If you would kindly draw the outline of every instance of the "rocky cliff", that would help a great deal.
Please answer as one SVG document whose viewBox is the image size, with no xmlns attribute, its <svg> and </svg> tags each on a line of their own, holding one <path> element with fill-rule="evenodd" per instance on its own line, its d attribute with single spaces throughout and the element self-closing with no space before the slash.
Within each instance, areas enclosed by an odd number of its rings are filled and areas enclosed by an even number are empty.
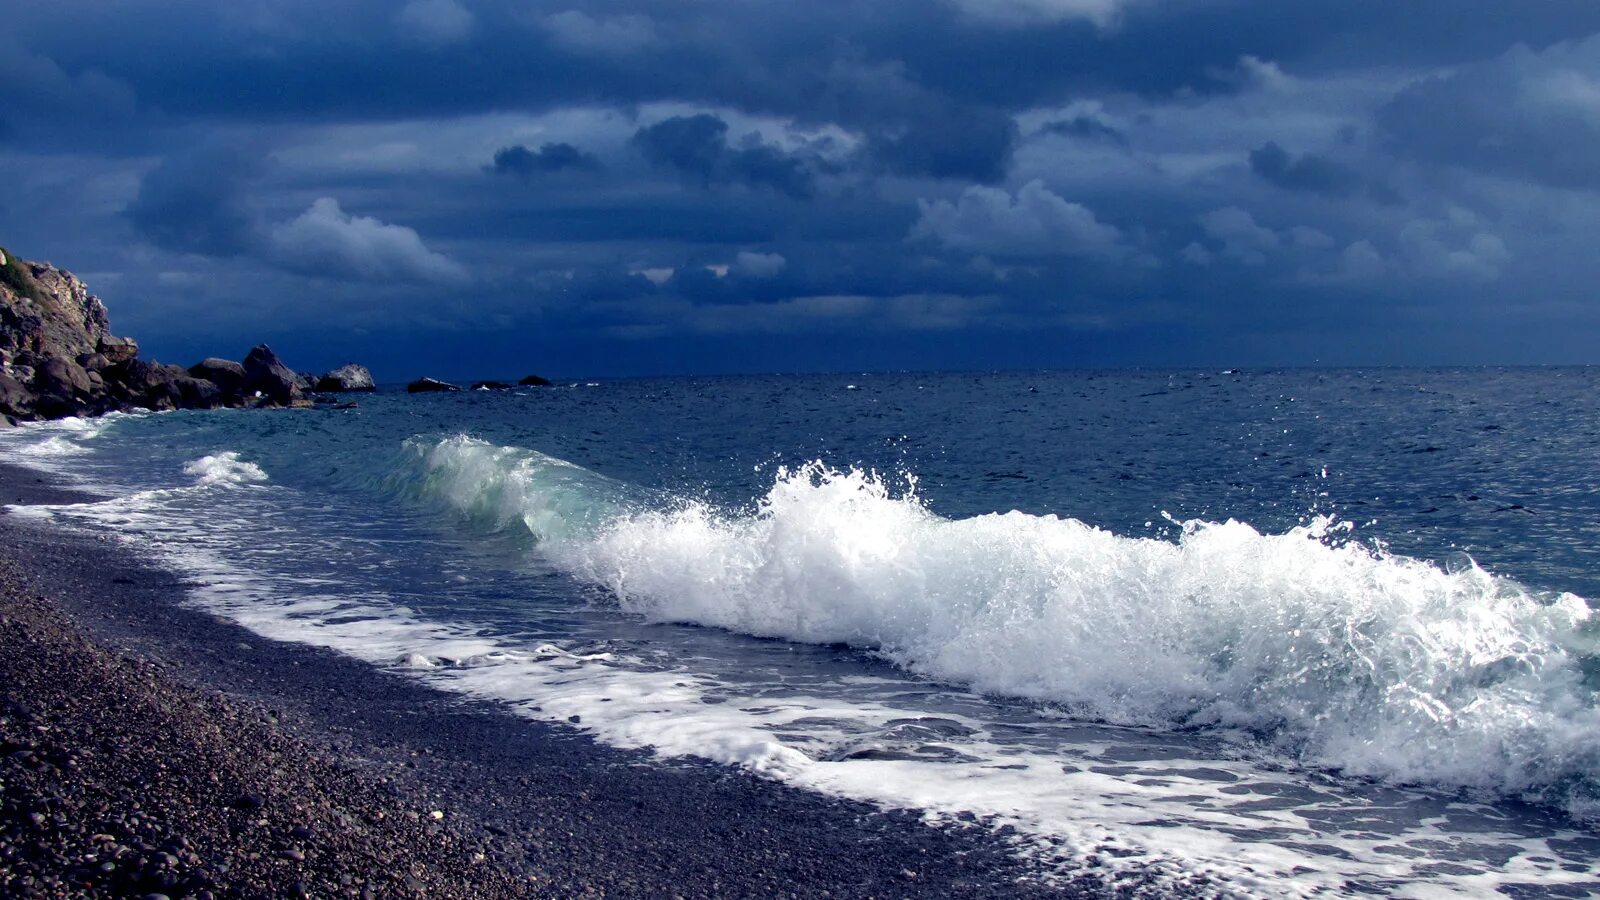
<svg viewBox="0 0 1600 900">
<path fill-rule="evenodd" d="M 352 365 L 337 370 L 341 377 L 329 381 L 292 371 L 265 344 L 252 349 L 243 364 L 212 358 L 188 368 L 139 359 L 137 342 L 112 334 L 105 305 L 74 275 L 51 264 L 23 261 L 0 247 L 0 417 L 0 424 L 138 408 L 154 410 L 232 406 L 291 407 L 312 405 L 308 395 L 315 386 L 334 391 L 347 381 L 369 391 L 372 381 L 364 368 Z"/>
</svg>

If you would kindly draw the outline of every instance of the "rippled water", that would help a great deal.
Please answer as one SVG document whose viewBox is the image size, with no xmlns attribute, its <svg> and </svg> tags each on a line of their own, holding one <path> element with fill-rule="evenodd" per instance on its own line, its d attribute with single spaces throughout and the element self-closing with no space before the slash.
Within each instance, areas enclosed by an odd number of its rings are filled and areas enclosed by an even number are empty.
<svg viewBox="0 0 1600 900">
<path fill-rule="evenodd" d="M 179 413 L 29 427 L 0 437 L 11 458 L 75 474 L 112 499 L 32 513 L 121 534 L 196 576 L 195 601 L 271 636 L 317 643 L 592 731 L 612 743 L 713 759 L 821 790 L 1014 829 L 1020 851 L 1108 872 L 1157 870 L 1174 885 L 1208 872 L 1241 892 L 1274 895 L 1357 888 L 1386 893 L 1587 892 L 1600 839 L 1588 823 L 1600 770 L 1591 597 L 1599 596 L 1596 372 L 1569 370 L 814 376 L 611 382 L 512 392 L 364 398 L 358 411 Z"/>
</svg>

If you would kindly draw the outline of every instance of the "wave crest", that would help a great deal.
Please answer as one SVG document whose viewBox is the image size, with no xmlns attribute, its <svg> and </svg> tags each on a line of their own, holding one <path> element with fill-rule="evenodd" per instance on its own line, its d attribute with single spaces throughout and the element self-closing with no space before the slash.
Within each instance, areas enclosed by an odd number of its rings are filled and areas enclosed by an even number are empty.
<svg viewBox="0 0 1600 900">
<path fill-rule="evenodd" d="M 870 648 L 911 671 L 988 692 L 1061 704 L 1074 713 L 1126 724 L 1235 729 L 1310 764 L 1402 781 L 1478 787 L 1563 802 L 1578 814 L 1588 813 L 1600 764 L 1600 712 L 1583 673 L 1596 648 L 1590 607 L 1576 595 L 1542 596 L 1469 563 L 1450 568 L 1331 538 L 1335 524 L 1324 518 L 1280 534 L 1262 534 L 1243 522 L 1186 522 L 1175 541 L 1121 536 L 1074 519 L 1014 512 L 948 520 L 933 513 L 910 486 L 898 493 L 875 474 L 811 464 L 782 472 L 753 512 L 726 511 L 701 502 L 649 503 L 630 488 L 543 454 L 459 437 L 415 443 L 419 491 L 499 527 L 526 527 L 550 558 L 576 576 L 611 590 L 624 608 L 654 620 L 695 623 L 757 635 Z"/>
<path fill-rule="evenodd" d="M 195 476 L 199 485 L 238 485 L 268 481 L 267 473 L 254 463 L 243 460 L 237 451 L 226 451 L 212 455 L 208 455 L 186 464 L 184 468 L 185 474 Z"/>
</svg>

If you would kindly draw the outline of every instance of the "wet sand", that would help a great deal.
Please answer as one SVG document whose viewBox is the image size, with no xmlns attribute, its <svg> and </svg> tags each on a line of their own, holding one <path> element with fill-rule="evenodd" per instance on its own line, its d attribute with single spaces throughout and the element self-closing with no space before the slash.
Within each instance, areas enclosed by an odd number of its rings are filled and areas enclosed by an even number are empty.
<svg viewBox="0 0 1600 900">
<path fill-rule="evenodd" d="M 491 703 L 456 697 L 320 648 L 274 642 L 184 605 L 185 583 L 109 535 L 72 531 L 0 514 L 0 894 L 11 896 L 232 896 L 999 897 L 1107 895 L 1093 874 L 1048 884 L 987 828 L 929 828 L 915 815 L 824 797 L 719 766 L 659 761 L 647 753 L 608 748 L 573 729 L 527 720 Z M 0 504 L 61 503 L 86 499 L 30 470 L 0 465 Z"/>
</svg>

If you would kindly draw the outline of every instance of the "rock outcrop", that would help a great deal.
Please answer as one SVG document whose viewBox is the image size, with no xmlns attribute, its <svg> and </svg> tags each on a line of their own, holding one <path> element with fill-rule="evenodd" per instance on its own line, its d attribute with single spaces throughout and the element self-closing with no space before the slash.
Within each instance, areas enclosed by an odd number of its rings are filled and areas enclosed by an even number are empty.
<svg viewBox="0 0 1600 900">
<path fill-rule="evenodd" d="M 428 377 L 423 377 L 407 385 L 407 393 L 446 392 L 457 392 L 461 390 L 459 386 Z"/>
<path fill-rule="evenodd" d="M 310 405 L 306 399 L 301 375 L 287 366 L 267 344 L 260 344 L 253 348 L 243 361 L 246 395 L 255 397 L 277 406 L 297 406 Z"/>
<path fill-rule="evenodd" d="M 243 396 L 246 378 L 244 368 L 241 363 L 212 356 L 190 367 L 188 373 L 193 377 L 209 381 L 216 385 L 226 396 Z"/>
<path fill-rule="evenodd" d="M 371 392 L 377 389 L 370 373 L 366 367 L 355 363 L 350 363 L 328 372 L 317 381 L 316 390 L 328 392 Z"/>
<path fill-rule="evenodd" d="M 519 385 L 524 386 L 549 386 L 553 384 L 550 380 L 535 374 L 530 374 L 519 380 Z"/>
<path fill-rule="evenodd" d="M 188 368 L 140 359 L 137 341 L 112 334 L 105 305 L 73 274 L 48 264 L 22 261 L 0 247 L 0 423 L 78 415 L 95 415 L 119 409 L 207 409 L 225 406 L 296 407 L 313 405 L 306 395 L 318 379 L 291 370 L 267 345 L 259 345 L 242 363 L 211 357 Z M 335 371 L 358 370 L 367 386 L 371 390 L 371 376 L 364 368 L 353 364 Z"/>
</svg>

